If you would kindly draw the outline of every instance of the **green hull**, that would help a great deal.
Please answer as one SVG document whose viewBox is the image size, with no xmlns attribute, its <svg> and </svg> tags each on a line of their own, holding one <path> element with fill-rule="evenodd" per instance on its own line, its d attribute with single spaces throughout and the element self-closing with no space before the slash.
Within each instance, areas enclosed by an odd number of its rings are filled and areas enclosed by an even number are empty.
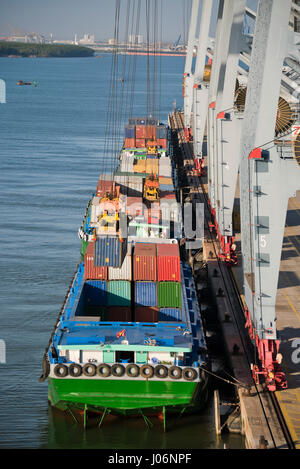
<svg viewBox="0 0 300 469">
<path fill-rule="evenodd" d="M 193 407 L 198 409 L 205 405 L 207 394 L 207 382 L 195 382 L 157 381 L 143 380 L 135 381 L 134 379 L 126 380 L 117 380 L 107 379 L 103 380 L 87 379 L 63 379 L 49 378 L 49 390 L 48 395 L 50 403 L 55 407 L 65 410 L 69 407 L 74 408 L 100 412 L 104 409 L 110 409 L 111 412 L 119 414 L 137 414 L 140 410 L 153 412 L 154 410 L 161 411 L 162 407 L 173 409 Z"/>
<path fill-rule="evenodd" d="M 81 247 L 80 251 L 83 257 L 85 256 L 85 253 L 88 245 L 88 241 L 81 240 Z"/>
</svg>

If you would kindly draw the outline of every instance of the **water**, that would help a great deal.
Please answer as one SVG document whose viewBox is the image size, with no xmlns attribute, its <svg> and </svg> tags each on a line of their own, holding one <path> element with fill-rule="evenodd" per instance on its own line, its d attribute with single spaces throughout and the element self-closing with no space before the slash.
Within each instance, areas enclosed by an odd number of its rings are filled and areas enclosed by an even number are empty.
<svg viewBox="0 0 300 469">
<path fill-rule="evenodd" d="M 71 420 L 47 407 L 47 383 L 37 382 L 41 372 L 41 360 L 69 284 L 79 260 L 79 242 L 77 234 L 88 201 L 96 186 L 98 175 L 106 165 L 102 152 L 105 130 L 107 95 L 110 71 L 110 55 L 99 58 L 65 59 L 26 59 L 0 58 L 0 78 L 6 81 L 7 103 L 0 106 L 0 189 L 2 222 L 0 226 L 1 251 L 0 320 L 0 339 L 6 343 L 6 364 L 0 363 L 0 447 L 25 448 L 207 448 L 222 447 L 226 440 L 230 447 L 243 447 L 243 439 L 237 435 L 224 436 L 218 442 L 215 437 L 212 405 L 210 404 L 201 416 L 183 418 L 178 426 L 163 435 L 161 422 L 155 421 L 155 431 L 149 431 L 142 420 L 106 420 L 101 430 L 89 428 L 85 431 Z M 183 57 L 162 58 L 162 115 L 166 120 L 175 100 L 182 107 L 182 93 Z M 137 74 L 135 114 L 141 116 L 145 113 L 146 98 L 145 93 L 146 57 L 138 57 L 137 62 Z M 15 85 L 19 79 L 26 81 L 37 80 L 37 87 Z"/>
</svg>

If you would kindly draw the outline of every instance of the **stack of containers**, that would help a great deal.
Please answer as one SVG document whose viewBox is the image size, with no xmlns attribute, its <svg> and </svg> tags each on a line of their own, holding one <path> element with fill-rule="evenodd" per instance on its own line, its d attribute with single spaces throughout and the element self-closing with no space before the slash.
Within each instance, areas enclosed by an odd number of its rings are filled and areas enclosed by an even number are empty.
<svg viewBox="0 0 300 469">
<path fill-rule="evenodd" d="M 113 186 L 113 181 L 111 180 L 106 180 L 101 178 L 101 175 L 99 180 L 98 180 L 96 192 L 97 197 L 102 197 L 104 196 L 106 192 L 110 192 L 112 190 Z"/>
<path fill-rule="evenodd" d="M 158 293 L 159 320 L 178 321 L 181 317 L 181 284 L 180 261 L 180 256 L 178 244 L 157 244 L 157 268 L 158 288 L 157 295 Z"/>
<path fill-rule="evenodd" d="M 157 145 L 162 148 L 167 148 L 167 130 L 165 125 L 159 125 L 156 127 Z"/>
<path fill-rule="evenodd" d="M 142 197 L 143 193 L 143 177 L 135 176 L 129 176 L 127 184 L 128 184 L 127 191 L 127 193 L 128 197 Z"/>
<path fill-rule="evenodd" d="M 135 160 L 134 155 L 124 154 L 121 157 L 120 168 L 121 172 L 128 173 L 133 173 L 133 169 L 134 161 Z"/>
<path fill-rule="evenodd" d="M 158 174 L 159 170 L 159 164 L 158 159 L 147 158 L 146 161 L 146 173 L 149 174 Z"/>
<path fill-rule="evenodd" d="M 140 158 L 139 159 L 138 158 L 133 166 L 133 172 L 136 173 L 145 173 L 146 171 L 146 159 Z"/>
<path fill-rule="evenodd" d="M 125 127 L 125 142 L 124 144 L 125 148 L 135 148 L 135 125 L 129 124 L 128 123 Z"/>
<path fill-rule="evenodd" d="M 137 124 L 135 130 L 136 144 L 136 148 L 145 148 L 146 144 L 146 140 L 145 139 L 146 137 L 145 124 Z"/>
<path fill-rule="evenodd" d="M 160 157 L 159 162 L 159 175 L 165 177 L 171 177 L 172 173 L 172 168 L 171 163 L 169 158 L 165 157 Z"/>
<path fill-rule="evenodd" d="M 103 280 L 107 280 L 108 276 L 108 267 L 105 265 L 99 266 L 95 264 L 95 242 L 89 242 L 88 246 L 87 247 L 84 259 L 85 268 L 84 269 L 84 279 L 87 280 L 95 280 L 99 279 Z"/>
<path fill-rule="evenodd" d="M 166 192 L 172 192 L 174 191 L 174 187 L 172 178 L 168 177 L 164 177 L 160 176 L 159 179 L 159 191 Z"/>
<path fill-rule="evenodd" d="M 157 286 L 156 282 L 157 278 L 156 255 L 156 244 L 146 243 L 136 243 L 133 260 L 133 276 L 135 283 L 135 322 L 158 322 L 157 294 Z"/>
</svg>

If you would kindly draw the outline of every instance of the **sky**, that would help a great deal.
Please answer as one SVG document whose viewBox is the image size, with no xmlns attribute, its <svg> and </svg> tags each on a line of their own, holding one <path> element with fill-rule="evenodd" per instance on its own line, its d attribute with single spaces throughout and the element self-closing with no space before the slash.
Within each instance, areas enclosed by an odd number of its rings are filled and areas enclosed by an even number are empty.
<svg viewBox="0 0 300 469">
<path fill-rule="evenodd" d="M 0 0 L 0 36 L 15 35 L 23 35 L 30 32 L 36 32 L 49 37 L 53 32 L 53 39 L 74 39 L 75 32 L 80 39 L 85 33 L 95 34 L 95 40 L 103 40 L 114 37 L 115 0 Z M 180 34 L 187 37 L 188 23 L 189 19 L 188 14 L 193 0 L 157 0 L 158 5 L 162 2 L 163 12 L 162 16 L 163 34 L 163 41 L 175 41 Z M 120 18 L 120 38 L 124 40 L 124 27 L 126 15 L 126 8 L 128 0 L 120 0 L 122 8 Z M 141 21 L 140 32 L 146 39 L 145 18 L 145 10 L 143 6 L 141 13 Z M 214 35 L 214 25 L 216 20 L 218 0 L 212 0 L 214 3 L 213 16 L 211 24 L 211 34 Z M 248 0 L 247 4 L 255 4 L 258 0 Z M 150 0 L 150 4 L 154 5 L 154 0 Z M 142 5 L 145 5 L 145 0 L 142 0 Z"/>
</svg>

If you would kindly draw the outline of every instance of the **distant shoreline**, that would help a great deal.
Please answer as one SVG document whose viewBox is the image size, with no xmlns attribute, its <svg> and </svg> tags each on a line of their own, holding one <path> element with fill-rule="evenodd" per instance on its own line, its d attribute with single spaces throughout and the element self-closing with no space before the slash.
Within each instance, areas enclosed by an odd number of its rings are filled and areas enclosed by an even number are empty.
<svg viewBox="0 0 300 469">
<path fill-rule="evenodd" d="M 46 44 L 24 43 L 0 41 L 0 57 L 17 58 L 21 58 L 25 57 L 29 58 L 54 57 L 58 58 L 75 57 L 89 57 L 94 56 L 94 50 L 90 48 L 82 46 L 58 44 Z"/>
</svg>

